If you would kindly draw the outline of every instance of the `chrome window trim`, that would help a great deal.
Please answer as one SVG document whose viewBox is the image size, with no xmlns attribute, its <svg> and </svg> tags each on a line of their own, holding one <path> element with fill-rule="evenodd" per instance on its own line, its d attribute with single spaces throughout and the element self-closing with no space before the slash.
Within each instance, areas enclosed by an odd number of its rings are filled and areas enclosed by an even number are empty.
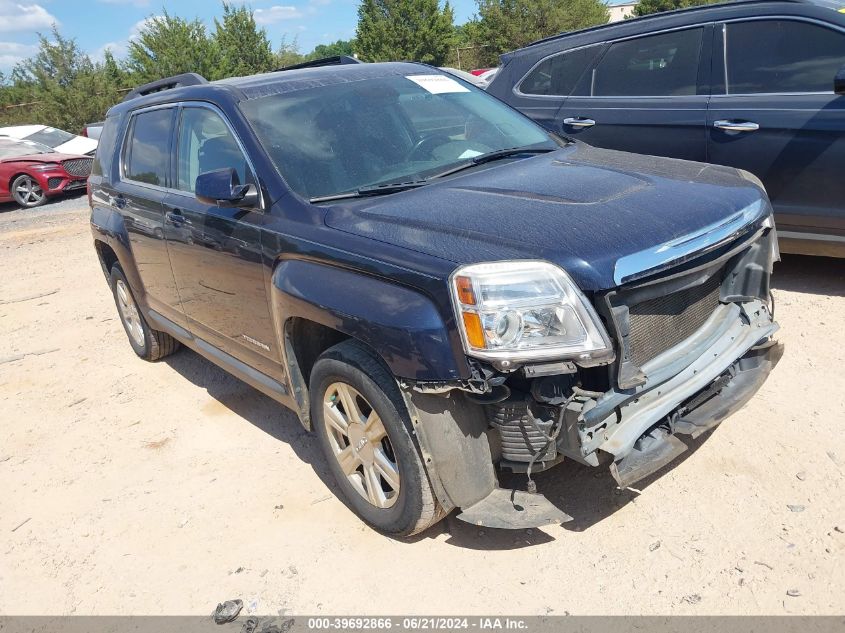
<svg viewBox="0 0 845 633">
<path fill-rule="evenodd" d="M 614 269 L 614 283 L 620 285 L 660 271 L 716 249 L 745 233 L 751 225 L 759 221 L 766 214 L 769 219 L 767 226 L 774 227 L 769 209 L 763 198 L 758 199 L 728 217 L 701 228 L 695 231 L 651 248 L 624 256 L 617 260 Z"/>
<path fill-rule="evenodd" d="M 533 70 L 547 59 L 592 46 L 610 46 L 615 43 L 678 31 L 696 28 L 702 28 L 719 22 L 711 19 L 704 22 L 657 30 L 640 34 L 603 40 L 571 48 L 551 54 L 541 59 L 530 68 L 511 91 L 517 96 L 529 98 L 543 98 L 566 99 L 572 95 L 535 95 L 525 94 L 516 90 Z M 636 98 L 662 98 L 705 97 L 709 95 L 637 95 Z M 607 96 L 577 95 L 582 98 L 603 99 L 635 98 L 623 95 L 617 96 Z M 600 63 L 604 56 L 603 54 L 593 65 L 593 71 L 599 62 Z"/>
<path fill-rule="evenodd" d="M 551 54 L 541 59 L 534 64 L 513 87 L 512 91 L 516 96 L 528 98 L 555 99 L 565 99 L 570 95 L 540 95 L 521 92 L 521 86 L 534 70 L 546 61 L 556 57 L 562 56 L 580 50 L 597 46 L 604 46 L 607 42 L 599 42 L 579 46 L 571 48 Z"/>
<path fill-rule="evenodd" d="M 727 24 L 762 21 L 787 21 L 811 23 L 817 26 L 835 31 L 845 36 L 845 28 L 838 25 L 815 18 L 805 16 L 773 14 L 761 16 L 752 16 L 719 20 L 723 29 L 723 57 L 725 88 L 725 94 L 713 94 L 712 97 L 771 96 L 802 96 L 835 95 L 831 87 L 830 92 L 804 91 L 792 92 L 758 93 L 730 93 L 728 79 Z"/>
</svg>

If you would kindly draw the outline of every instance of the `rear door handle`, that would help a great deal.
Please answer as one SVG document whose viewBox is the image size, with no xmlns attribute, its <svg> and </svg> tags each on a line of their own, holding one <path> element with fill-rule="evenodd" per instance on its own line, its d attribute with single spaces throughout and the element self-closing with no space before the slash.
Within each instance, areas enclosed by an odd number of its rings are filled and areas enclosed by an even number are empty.
<svg viewBox="0 0 845 633">
<path fill-rule="evenodd" d="M 110 206 L 117 207 L 115 208 L 121 209 L 125 208 L 127 203 L 126 198 L 121 193 L 116 196 L 109 196 L 109 202 Z"/>
<path fill-rule="evenodd" d="M 592 119 L 580 117 L 570 117 L 563 120 L 564 125 L 566 125 L 578 128 L 585 128 L 594 126 L 596 123 L 596 121 Z"/>
<path fill-rule="evenodd" d="M 718 120 L 713 123 L 714 128 L 715 128 L 727 131 L 738 132 L 752 132 L 758 130 L 760 126 L 756 123 L 750 121 Z"/>
<path fill-rule="evenodd" d="M 186 219 L 179 209 L 175 209 L 170 211 L 165 214 L 165 218 L 166 222 L 178 227 L 183 225 L 186 221 Z"/>
</svg>

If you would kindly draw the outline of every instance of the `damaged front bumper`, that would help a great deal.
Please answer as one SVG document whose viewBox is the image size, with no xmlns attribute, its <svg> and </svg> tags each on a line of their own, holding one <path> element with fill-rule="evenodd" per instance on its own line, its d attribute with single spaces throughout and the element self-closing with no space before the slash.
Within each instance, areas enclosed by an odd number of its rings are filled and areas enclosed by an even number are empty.
<svg viewBox="0 0 845 633">
<path fill-rule="evenodd" d="M 648 380 L 633 390 L 612 389 L 596 397 L 580 396 L 571 400 L 564 411 L 564 428 L 551 452 L 536 463 L 535 472 L 549 468 L 567 457 L 591 466 L 607 465 L 620 487 L 626 487 L 660 470 L 688 448 L 678 435 L 695 437 L 719 424 L 751 398 L 783 355 L 783 346 L 772 339 L 778 327 L 764 301 L 723 304 L 694 336 L 642 366 Z M 486 527 L 518 529 L 565 522 L 571 518 L 541 494 L 500 488 L 491 464 L 524 472 L 526 463 L 506 462 L 491 437 L 487 412 L 458 390 L 442 396 L 405 391 L 406 400 L 435 492 L 444 509 L 461 508 L 457 518 Z"/>
</svg>

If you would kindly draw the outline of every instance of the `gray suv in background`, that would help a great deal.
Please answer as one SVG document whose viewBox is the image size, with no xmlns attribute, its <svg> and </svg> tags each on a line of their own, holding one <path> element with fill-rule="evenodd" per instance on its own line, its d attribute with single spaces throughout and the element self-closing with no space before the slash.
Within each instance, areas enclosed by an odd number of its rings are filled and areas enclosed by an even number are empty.
<svg viewBox="0 0 845 633">
<path fill-rule="evenodd" d="M 845 101 L 845 4 L 751 0 L 664 13 L 552 37 L 502 56 L 502 68 L 487 90 L 551 130 L 600 147 L 733 166 L 750 172 L 762 181 L 774 207 L 781 247 L 785 252 L 845 257 Z"/>
</svg>

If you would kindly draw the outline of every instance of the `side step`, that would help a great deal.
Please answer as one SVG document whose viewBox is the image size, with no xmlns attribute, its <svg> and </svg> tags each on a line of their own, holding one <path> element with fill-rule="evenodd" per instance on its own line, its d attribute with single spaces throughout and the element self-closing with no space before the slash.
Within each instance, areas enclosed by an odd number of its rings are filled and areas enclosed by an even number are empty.
<svg viewBox="0 0 845 633">
<path fill-rule="evenodd" d="M 486 497 L 460 512 L 456 517 L 465 522 L 490 528 L 509 529 L 519 529 L 534 528 L 552 524 L 561 524 L 572 520 L 572 518 L 554 505 L 543 495 L 519 490 L 508 490 L 497 487 Z"/>
<path fill-rule="evenodd" d="M 661 429 L 657 428 L 643 435 L 635 444 L 631 452 L 620 460 L 613 463 L 610 467 L 610 471 L 620 488 L 625 488 L 659 470 L 687 450 L 687 445 L 673 435 L 668 434 Z"/>
</svg>

